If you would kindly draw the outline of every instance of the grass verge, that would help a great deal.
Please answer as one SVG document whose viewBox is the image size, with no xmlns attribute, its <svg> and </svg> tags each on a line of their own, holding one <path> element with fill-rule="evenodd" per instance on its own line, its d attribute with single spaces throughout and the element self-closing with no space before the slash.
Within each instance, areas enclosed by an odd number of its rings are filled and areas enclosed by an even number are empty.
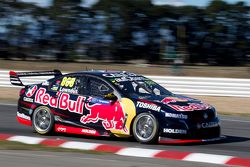
<svg viewBox="0 0 250 167">
<path fill-rule="evenodd" d="M 106 154 L 109 152 L 99 152 L 91 150 L 85 150 L 71 149 L 56 147 L 46 146 L 38 144 L 25 144 L 20 142 L 8 141 L 0 141 L 0 150 L 23 150 L 40 151 L 45 151 L 62 152 L 73 152 L 89 154 Z"/>
</svg>

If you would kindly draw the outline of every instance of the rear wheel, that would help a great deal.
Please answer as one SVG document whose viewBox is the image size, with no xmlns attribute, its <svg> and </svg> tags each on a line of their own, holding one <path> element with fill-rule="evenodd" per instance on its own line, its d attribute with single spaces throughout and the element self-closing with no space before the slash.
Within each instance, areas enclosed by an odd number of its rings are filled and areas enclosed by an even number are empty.
<svg viewBox="0 0 250 167">
<path fill-rule="evenodd" d="M 135 119 L 133 125 L 133 134 L 135 138 L 138 142 L 145 143 L 152 143 L 156 142 L 159 136 L 158 129 L 159 131 L 159 125 L 157 120 L 152 114 L 146 113 L 140 113 Z"/>
<path fill-rule="evenodd" d="M 32 123 L 33 127 L 37 133 L 42 134 L 48 134 L 52 132 L 54 125 L 54 116 L 53 114 L 48 107 L 44 106 L 39 106 L 41 107 L 36 108 L 33 114 L 32 119 Z"/>
</svg>

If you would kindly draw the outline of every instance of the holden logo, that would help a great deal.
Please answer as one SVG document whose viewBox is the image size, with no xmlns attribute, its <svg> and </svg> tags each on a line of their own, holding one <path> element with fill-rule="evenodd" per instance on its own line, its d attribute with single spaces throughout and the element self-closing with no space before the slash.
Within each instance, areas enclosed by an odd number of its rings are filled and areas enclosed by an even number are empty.
<svg viewBox="0 0 250 167">
<path fill-rule="evenodd" d="M 208 118 L 208 114 L 206 113 L 203 114 L 204 119 L 207 119 Z"/>
</svg>

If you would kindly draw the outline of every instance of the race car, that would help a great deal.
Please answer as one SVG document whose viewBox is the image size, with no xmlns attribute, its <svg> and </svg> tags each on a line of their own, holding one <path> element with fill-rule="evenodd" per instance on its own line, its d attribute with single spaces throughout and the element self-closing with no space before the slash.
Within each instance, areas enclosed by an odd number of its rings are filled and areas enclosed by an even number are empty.
<svg viewBox="0 0 250 167">
<path fill-rule="evenodd" d="M 180 95 L 174 94 L 150 79 L 134 73 L 123 71 L 101 71 L 103 70 L 82 71 L 73 73 L 63 74 L 57 69 L 52 71 L 19 72 L 9 71 L 10 81 L 13 85 L 24 86 L 20 91 L 20 96 L 18 101 L 17 120 L 22 124 L 32 126 L 37 133 L 42 134 L 48 134 L 53 132 L 97 136 L 101 136 L 134 137 L 139 143 L 156 143 L 160 138 L 175 139 L 211 139 L 220 137 L 220 126 L 218 117 L 215 108 L 196 99 Z M 24 85 L 21 79 L 22 77 L 41 76 L 49 76 L 51 75 L 55 77 L 38 84 Z"/>
</svg>

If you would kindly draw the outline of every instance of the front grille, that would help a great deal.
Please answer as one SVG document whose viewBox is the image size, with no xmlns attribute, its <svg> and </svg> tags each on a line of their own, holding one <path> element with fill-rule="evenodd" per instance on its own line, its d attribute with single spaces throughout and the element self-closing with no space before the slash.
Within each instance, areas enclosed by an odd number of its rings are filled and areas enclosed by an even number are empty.
<svg viewBox="0 0 250 167">
<path fill-rule="evenodd" d="M 193 130 L 192 134 L 190 135 L 193 136 L 195 138 L 202 139 L 215 138 L 220 136 L 220 127 L 213 127 L 215 128 L 200 129 Z"/>
<path fill-rule="evenodd" d="M 215 116 L 215 112 L 211 110 L 205 110 L 203 111 L 194 111 L 191 113 L 189 113 L 189 117 L 191 121 L 192 119 L 192 122 L 197 122 L 208 121 L 213 119 L 217 116 Z"/>
</svg>

